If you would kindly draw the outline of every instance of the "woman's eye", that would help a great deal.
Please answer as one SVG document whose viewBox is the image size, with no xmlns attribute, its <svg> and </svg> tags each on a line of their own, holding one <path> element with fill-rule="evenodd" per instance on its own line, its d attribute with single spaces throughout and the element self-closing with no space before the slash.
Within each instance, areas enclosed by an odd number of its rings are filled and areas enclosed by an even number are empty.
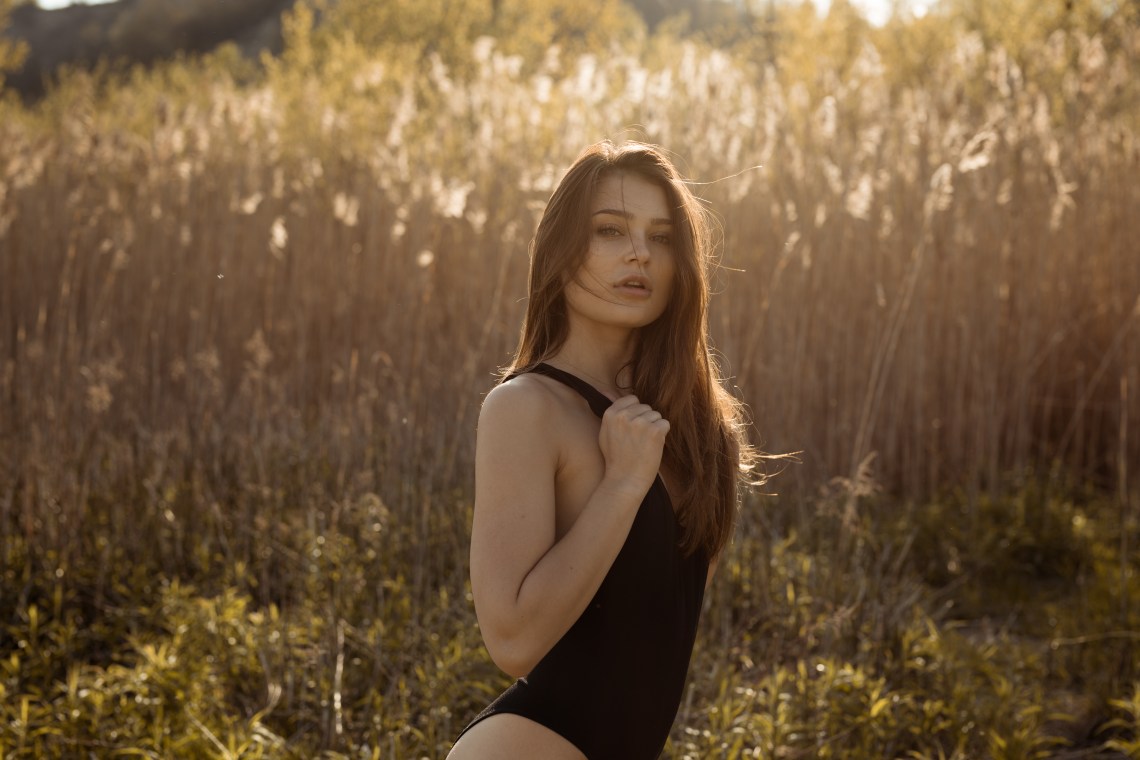
<svg viewBox="0 0 1140 760">
<path fill-rule="evenodd" d="M 658 243 L 664 245 L 671 245 L 671 237 L 666 234 L 659 234 L 654 236 L 653 235 L 653 240 Z"/>
<path fill-rule="evenodd" d="M 604 225 L 606 226 L 599 227 L 597 232 L 601 236 L 615 236 L 621 234 L 621 230 L 617 227 L 613 225 Z"/>
</svg>

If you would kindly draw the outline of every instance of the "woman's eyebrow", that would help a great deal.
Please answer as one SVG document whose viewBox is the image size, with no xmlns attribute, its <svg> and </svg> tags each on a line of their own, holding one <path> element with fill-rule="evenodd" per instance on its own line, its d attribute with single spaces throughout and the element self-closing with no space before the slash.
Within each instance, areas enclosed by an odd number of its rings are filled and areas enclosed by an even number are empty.
<svg viewBox="0 0 1140 760">
<path fill-rule="evenodd" d="M 602 209 L 593 212 L 593 216 L 605 214 L 613 215 L 628 219 L 632 219 L 634 215 L 624 210 L 610 209 Z M 667 218 L 656 218 L 649 221 L 651 225 L 672 225 L 672 220 Z"/>
</svg>

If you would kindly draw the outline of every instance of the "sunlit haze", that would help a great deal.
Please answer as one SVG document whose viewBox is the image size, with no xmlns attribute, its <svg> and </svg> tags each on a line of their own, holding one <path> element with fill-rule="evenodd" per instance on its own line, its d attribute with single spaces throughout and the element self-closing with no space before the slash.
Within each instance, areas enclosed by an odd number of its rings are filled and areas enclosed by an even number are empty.
<svg viewBox="0 0 1140 760">
<path fill-rule="evenodd" d="M 883 24 L 890 16 L 890 0 L 852 0 L 853 4 L 860 8 L 872 23 L 879 25 Z M 922 15 L 933 4 L 934 0 L 905 0 L 904 4 L 916 15 Z M 73 4 L 70 0 L 37 0 L 39 6 L 50 9 L 60 8 Z M 824 11 L 830 4 L 830 0 L 812 0 Z M 110 0 L 87 0 L 87 4 L 96 4 Z"/>
</svg>

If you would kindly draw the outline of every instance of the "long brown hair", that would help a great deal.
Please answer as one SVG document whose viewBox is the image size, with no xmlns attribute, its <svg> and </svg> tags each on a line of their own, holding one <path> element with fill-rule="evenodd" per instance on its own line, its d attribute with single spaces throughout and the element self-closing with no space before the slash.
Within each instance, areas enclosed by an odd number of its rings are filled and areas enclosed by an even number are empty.
<svg viewBox="0 0 1140 760">
<path fill-rule="evenodd" d="M 751 469 L 757 455 L 746 440 L 742 405 L 723 388 L 717 363 L 709 347 L 707 321 L 709 271 L 714 261 L 708 215 L 669 159 L 655 146 L 631 141 L 617 145 L 607 140 L 590 146 L 579 155 L 550 198 L 531 245 L 528 304 L 516 357 L 504 374 L 525 372 L 556 353 L 566 339 L 569 329 L 564 287 L 586 260 L 590 231 L 590 206 L 600 180 L 610 172 L 632 171 L 663 188 L 672 212 L 675 276 L 669 303 L 661 317 L 639 330 L 632 366 L 632 392 L 671 422 L 663 456 L 663 466 L 679 475 L 680 493 L 673 493 L 683 534 L 681 544 L 687 555 L 701 548 L 710 559 L 718 555 L 731 536 L 736 512 L 738 486 Z"/>
</svg>

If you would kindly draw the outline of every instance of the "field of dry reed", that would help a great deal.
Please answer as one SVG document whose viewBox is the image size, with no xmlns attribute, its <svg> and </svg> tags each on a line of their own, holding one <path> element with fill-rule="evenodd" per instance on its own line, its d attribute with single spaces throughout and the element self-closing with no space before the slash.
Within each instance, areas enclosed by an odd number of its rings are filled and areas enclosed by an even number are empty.
<svg viewBox="0 0 1140 760">
<path fill-rule="evenodd" d="M 115 86 L 76 72 L 41 106 L 0 105 L 0 656 L 0 751 L 6 757 L 102 755 L 115 749 L 151 756 L 438 756 L 480 702 L 503 683 L 482 652 L 465 588 L 474 426 L 480 399 L 512 352 L 524 306 L 527 243 L 559 173 L 584 145 L 604 137 L 645 139 L 668 147 L 721 220 L 722 248 L 711 317 L 715 344 L 767 452 L 800 452 L 760 495 L 745 500 L 739 536 L 712 596 L 689 695 L 670 747 L 674 757 L 1040 757 L 1061 736 L 1091 747 L 1042 708 L 1118 723 L 1095 746 L 1125 746 L 1140 723 L 1136 557 L 1140 436 L 1140 150 L 1136 112 L 1109 109 L 1106 95 L 1134 85 L 1135 70 L 1087 37 L 1061 35 L 1037 51 L 1065 83 L 1063 97 L 1027 78 L 1014 60 L 964 35 L 922 89 L 892 89 L 875 48 L 866 46 L 848 71 L 792 87 L 721 52 L 686 43 L 673 51 L 549 61 L 534 71 L 480 39 L 468 71 L 354 58 L 272 64 L 262 82 L 240 85 L 210 64 L 178 63 Z"/>
</svg>

